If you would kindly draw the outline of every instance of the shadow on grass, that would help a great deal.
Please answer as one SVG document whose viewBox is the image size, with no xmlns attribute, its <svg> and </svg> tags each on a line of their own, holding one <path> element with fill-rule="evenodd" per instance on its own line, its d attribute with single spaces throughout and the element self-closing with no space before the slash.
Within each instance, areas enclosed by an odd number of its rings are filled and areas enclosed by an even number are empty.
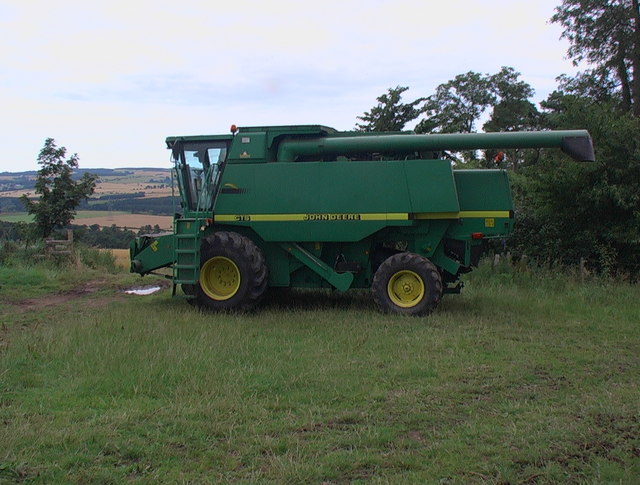
<svg viewBox="0 0 640 485">
<path fill-rule="evenodd" d="M 270 288 L 259 306 L 259 309 L 277 311 L 306 311 L 329 310 L 374 311 L 378 309 L 369 291 L 365 290 L 351 290 L 345 293 L 324 289 L 301 289 L 279 288 Z"/>
<path fill-rule="evenodd" d="M 354 312 L 371 313 L 379 315 L 383 314 L 373 300 L 370 290 L 364 289 L 353 289 L 343 293 L 338 291 L 327 289 L 313 289 L 269 288 L 261 301 L 252 311 L 248 312 L 249 315 L 258 315 L 263 312 L 301 313 L 323 311 Z M 467 315 L 476 315 L 478 311 L 469 300 L 458 295 L 445 295 L 432 316 L 450 314 L 462 316 Z M 179 311 L 188 309 L 205 314 L 210 312 L 189 302 L 182 292 L 178 289 L 176 297 L 172 299 L 170 288 L 164 288 L 155 294 L 154 305 L 159 305 L 166 309 Z M 399 318 L 413 318 L 400 315 L 394 315 Z M 148 297 L 136 297 L 144 300 Z"/>
</svg>

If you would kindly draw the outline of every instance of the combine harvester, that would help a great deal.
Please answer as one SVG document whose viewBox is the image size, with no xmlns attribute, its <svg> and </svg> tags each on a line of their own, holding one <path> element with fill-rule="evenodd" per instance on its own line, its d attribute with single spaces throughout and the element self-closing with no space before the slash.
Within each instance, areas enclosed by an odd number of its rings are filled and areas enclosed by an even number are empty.
<svg viewBox="0 0 640 485">
<path fill-rule="evenodd" d="M 326 126 L 234 127 L 228 135 L 168 137 L 166 143 L 171 150 L 183 213 L 175 216 L 173 233 L 137 237 L 130 247 L 131 271 L 143 275 L 171 266 L 174 295 L 177 284 L 196 305 L 213 310 L 249 310 L 259 302 L 269 287 L 334 288 L 342 292 L 352 288 L 371 288 L 373 298 L 383 312 L 423 316 L 436 308 L 444 293 L 460 293 L 460 277 L 478 263 L 486 239 L 507 237 L 513 229 L 514 209 L 506 171 L 502 170 L 454 170 L 450 161 L 442 158 L 445 150 L 536 148 L 558 148 L 578 161 L 594 160 L 591 138 L 585 130 L 464 134 L 361 133 L 339 132 Z"/>
</svg>

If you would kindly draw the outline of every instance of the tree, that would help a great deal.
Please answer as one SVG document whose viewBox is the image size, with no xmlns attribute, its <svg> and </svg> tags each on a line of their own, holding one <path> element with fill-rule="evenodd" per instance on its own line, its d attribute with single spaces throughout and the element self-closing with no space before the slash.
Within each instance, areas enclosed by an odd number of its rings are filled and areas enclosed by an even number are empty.
<svg viewBox="0 0 640 485">
<path fill-rule="evenodd" d="M 635 116 L 640 116 L 640 15 L 639 0 L 563 0 L 562 5 L 556 8 L 556 13 L 552 16 L 551 21 L 560 24 L 564 29 L 561 37 L 566 38 L 571 43 L 568 53 L 576 65 L 585 60 L 595 67 L 591 73 L 601 77 L 617 79 L 617 87 L 621 95 L 621 106 L 624 111 L 633 112 Z"/>
<path fill-rule="evenodd" d="M 423 111 L 426 116 L 416 127 L 416 133 L 448 133 L 471 132 L 475 130 L 475 124 L 488 107 L 495 103 L 496 99 L 492 91 L 489 76 L 471 71 L 458 75 L 452 80 L 438 86 L 435 93 L 427 98 Z"/>
<path fill-rule="evenodd" d="M 544 152 L 540 163 L 526 168 L 512 178 L 516 202 L 516 229 L 511 242 L 517 251 L 544 261 L 574 264 L 584 257 L 590 266 L 603 272 L 631 274 L 637 278 L 640 273 L 640 120 L 630 113 L 620 113 L 615 101 L 597 102 L 585 97 L 555 91 L 542 103 L 546 126 L 553 129 L 586 128 L 593 137 L 597 162 L 584 164 L 560 161 L 556 152 Z"/>
<path fill-rule="evenodd" d="M 534 93 L 533 88 L 527 83 L 519 79 L 520 73 L 509 67 L 503 67 L 499 72 L 488 77 L 490 87 L 496 99 L 491 111 L 489 118 L 483 125 L 483 131 L 488 132 L 525 131 L 539 128 L 540 122 L 540 114 L 536 107 L 530 100 Z M 537 160 L 537 150 L 523 150 L 515 149 L 505 151 L 507 163 L 515 170 L 520 166 L 526 163 L 525 159 L 527 154 L 532 160 Z M 498 152 L 494 150 L 485 150 L 485 165 L 495 165 L 493 161 Z"/>
<path fill-rule="evenodd" d="M 486 132 L 509 131 L 523 131 L 537 128 L 539 123 L 539 113 L 536 107 L 529 99 L 535 94 L 533 88 L 527 83 L 519 79 L 520 73 L 509 67 L 503 67 L 499 72 L 488 77 L 489 86 L 497 101 L 493 105 L 489 120 L 483 124 L 483 128 Z"/>
<path fill-rule="evenodd" d="M 421 111 L 417 106 L 423 102 L 425 98 L 420 98 L 409 103 L 401 103 L 402 94 L 410 88 L 398 86 L 394 88 L 389 88 L 387 93 L 377 97 L 378 105 L 372 108 L 369 112 L 365 112 L 363 116 L 356 117 L 365 123 L 356 125 L 358 131 L 370 132 L 383 131 L 401 131 L 409 121 L 416 119 L 419 115 Z"/>
<path fill-rule="evenodd" d="M 592 69 L 579 73 L 574 78 L 564 74 L 556 78 L 559 85 L 556 93 L 574 95 L 589 99 L 595 103 L 606 103 L 611 104 L 614 102 L 619 105 L 613 107 L 619 111 L 621 106 L 621 97 L 616 79 L 610 75 L 610 73 L 603 69 Z"/>
<path fill-rule="evenodd" d="M 73 169 L 78 167 L 78 157 L 76 153 L 65 161 L 66 147 L 57 148 L 53 138 L 47 138 L 44 145 L 37 158 L 38 163 L 41 167 L 37 174 L 35 191 L 39 196 L 38 201 L 29 200 L 28 195 L 23 195 L 21 199 L 30 215 L 34 216 L 37 232 L 43 237 L 48 237 L 55 228 L 67 225 L 73 218 L 77 207 L 82 199 L 86 199 L 94 192 L 97 176 L 87 173 L 78 181 L 72 179 Z"/>
</svg>

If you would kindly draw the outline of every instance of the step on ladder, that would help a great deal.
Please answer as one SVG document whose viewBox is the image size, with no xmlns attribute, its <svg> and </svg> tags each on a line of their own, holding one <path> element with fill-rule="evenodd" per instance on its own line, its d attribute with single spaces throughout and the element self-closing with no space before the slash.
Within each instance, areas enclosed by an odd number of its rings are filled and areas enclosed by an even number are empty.
<svg viewBox="0 0 640 485">
<path fill-rule="evenodd" d="M 174 289 L 176 284 L 196 284 L 198 280 L 200 263 L 199 230 L 200 221 L 195 218 L 183 218 L 175 220 L 174 230 L 175 238 L 173 276 Z"/>
</svg>

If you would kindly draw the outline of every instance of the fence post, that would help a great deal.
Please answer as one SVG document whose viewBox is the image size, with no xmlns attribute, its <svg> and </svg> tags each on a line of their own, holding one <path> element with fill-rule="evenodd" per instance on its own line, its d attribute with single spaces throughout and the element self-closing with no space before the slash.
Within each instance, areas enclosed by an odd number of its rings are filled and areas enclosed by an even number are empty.
<svg viewBox="0 0 640 485">
<path fill-rule="evenodd" d="M 67 231 L 67 239 L 63 240 L 45 239 L 45 253 L 49 255 L 71 255 L 73 242 L 73 231 L 69 229 Z"/>
</svg>

